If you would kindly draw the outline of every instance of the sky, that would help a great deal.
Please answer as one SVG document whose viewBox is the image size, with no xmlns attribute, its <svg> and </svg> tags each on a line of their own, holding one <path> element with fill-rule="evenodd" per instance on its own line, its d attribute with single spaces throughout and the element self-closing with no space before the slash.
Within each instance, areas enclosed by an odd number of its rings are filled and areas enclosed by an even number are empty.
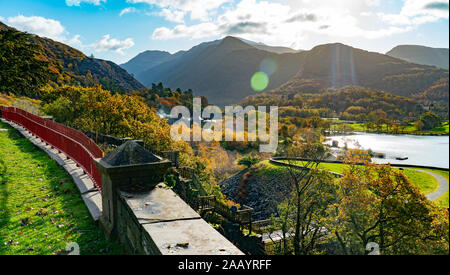
<svg viewBox="0 0 450 275">
<path fill-rule="evenodd" d="M 273 46 L 285 46 L 300 50 L 308 50 L 320 44 L 340 42 L 354 47 L 376 52 L 385 53 L 397 45 L 412 44 L 443 48 L 449 48 L 449 0 L 40 0 L 0 0 L 0 21 L 15 28 L 59 41 L 81 50 L 88 55 L 122 64 L 145 50 L 162 50 L 174 53 L 180 50 L 187 50 L 199 43 L 219 39 L 229 35 L 267 44 Z"/>
</svg>

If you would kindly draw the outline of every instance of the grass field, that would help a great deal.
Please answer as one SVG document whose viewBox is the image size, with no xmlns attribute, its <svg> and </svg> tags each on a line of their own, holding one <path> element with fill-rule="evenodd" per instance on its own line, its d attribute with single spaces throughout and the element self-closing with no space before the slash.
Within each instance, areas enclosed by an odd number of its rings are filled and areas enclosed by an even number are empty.
<svg viewBox="0 0 450 275">
<path fill-rule="evenodd" d="M 449 207 L 449 192 L 447 191 L 446 193 L 435 201 L 436 202 L 440 205 L 444 207 Z M 432 172 L 440 175 L 447 179 L 447 183 L 449 180 L 449 171 L 445 171 L 430 169 L 420 169 Z"/>
<path fill-rule="evenodd" d="M 37 148 L 15 130 L 8 125 L 0 122 L 0 129 L 9 129 L 5 132 L 0 132 L 0 255 L 17 254 L 37 254 L 42 255 L 57 254 L 65 250 L 68 243 L 75 242 L 79 245 L 81 254 L 122 254 L 123 250 L 119 245 L 106 240 L 100 228 L 93 221 L 71 177 L 53 160 L 44 152 Z"/>
<path fill-rule="evenodd" d="M 437 180 L 432 176 L 426 173 L 421 172 L 406 168 L 404 168 L 404 172 L 406 176 L 410 178 L 411 182 L 419 186 L 424 194 L 428 194 L 433 192 L 437 190 L 439 185 Z M 319 168 L 333 172 L 342 174 L 346 165 L 337 163 L 320 163 Z M 449 196 L 448 191 L 446 194 L 436 200 L 435 202 L 442 206 L 447 207 L 449 206 Z M 447 179 L 448 182 L 449 176 L 449 172 L 433 169 L 428 169 L 418 168 L 418 169 L 432 172 L 440 175 Z M 303 166 L 304 165 L 304 161 L 291 161 L 291 163 Z"/>
<path fill-rule="evenodd" d="M 400 133 L 404 134 L 421 135 L 449 135 L 449 122 L 443 122 L 441 126 L 430 130 L 419 131 L 413 124 L 411 124 L 405 127 L 401 128 Z M 376 128 L 371 130 L 367 129 L 364 123 L 349 121 L 337 121 L 333 123 L 331 130 L 336 130 L 340 127 L 344 127 L 356 132 L 377 132 Z M 381 128 L 381 132 L 386 132 L 386 126 L 384 123 Z"/>
</svg>

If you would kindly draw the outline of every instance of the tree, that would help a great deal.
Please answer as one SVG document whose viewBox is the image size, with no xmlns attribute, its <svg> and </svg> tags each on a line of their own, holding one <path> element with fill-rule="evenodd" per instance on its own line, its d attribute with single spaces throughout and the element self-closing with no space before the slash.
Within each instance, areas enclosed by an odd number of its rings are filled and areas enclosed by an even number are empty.
<svg viewBox="0 0 450 275">
<path fill-rule="evenodd" d="M 440 209 L 426 199 L 417 186 L 413 185 L 409 179 L 402 171 L 393 169 L 388 165 L 379 165 L 368 163 L 364 165 L 358 165 L 352 160 L 349 168 L 345 170 L 344 177 L 340 179 L 338 192 L 339 202 L 331 210 L 335 217 L 329 220 L 329 228 L 333 233 L 332 235 L 342 254 L 368 254 L 367 248 L 368 244 L 373 242 L 378 245 L 381 254 L 411 254 L 448 253 L 448 210 Z"/>
<path fill-rule="evenodd" d="M 255 164 L 256 164 L 261 161 L 260 160 L 259 158 L 255 158 L 250 156 L 248 156 L 239 160 L 238 163 L 239 165 L 243 165 L 249 168 Z"/>
<path fill-rule="evenodd" d="M 23 95 L 31 97 L 37 97 L 39 93 L 38 90 L 47 83 L 50 78 L 49 63 L 43 60 L 40 51 L 42 50 L 37 44 L 33 43 L 32 37 L 28 34 L 12 29 L 8 29 L 0 32 L 0 92 L 10 92 L 14 94 Z"/>
<path fill-rule="evenodd" d="M 417 128 L 420 130 L 430 130 L 434 128 L 438 127 L 441 125 L 441 121 L 440 117 L 435 114 L 431 112 L 427 112 L 420 117 L 419 121 L 422 122 L 421 129 Z"/>
<path fill-rule="evenodd" d="M 272 218 L 271 230 L 281 230 L 283 239 L 283 245 L 280 251 L 284 254 L 306 255 L 319 253 L 316 247 L 326 238 L 327 232 L 324 226 L 328 215 L 327 208 L 336 202 L 336 196 L 334 182 L 332 175 L 326 171 L 317 169 L 323 156 L 324 152 L 320 147 L 315 144 L 303 144 L 300 151 L 304 153 L 308 153 L 309 160 L 301 162 L 302 168 L 297 167 L 293 164 L 299 165 L 294 161 L 288 161 L 289 184 L 292 186 L 292 193 L 278 208 L 278 216 Z M 298 156 L 299 150 L 293 148 L 288 152 L 291 157 Z"/>
</svg>

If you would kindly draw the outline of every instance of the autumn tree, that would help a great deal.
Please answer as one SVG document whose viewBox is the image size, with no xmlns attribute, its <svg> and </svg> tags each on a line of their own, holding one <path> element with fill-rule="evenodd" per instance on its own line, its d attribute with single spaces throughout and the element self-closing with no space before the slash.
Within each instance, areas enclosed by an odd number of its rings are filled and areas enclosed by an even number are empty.
<svg viewBox="0 0 450 275">
<path fill-rule="evenodd" d="M 370 243 L 376 243 L 380 250 L 380 254 L 411 254 L 448 253 L 448 213 L 446 209 L 440 209 L 427 199 L 402 171 L 394 169 L 389 165 L 378 165 L 369 163 L 357 166 L 353 160 L 345 170 L 343 178 L 339 180 L 338 189 L 339 202 L 329 209 L 335 218 L 329 220 L 328 228 L 332 233 L 332 237 L 338 245 L 338 250 L 343 254 L 368 254 L 367 248 Z"/>
<path fill-rule="evenodd" d="M 417 128 L 420 130 L 430 130 L 434 128 L 439 127 L 441 124 L 441 118 L 435 114 L 431 112 L 427 112 L 421 116 L 419 120 L 421 123 L 419 127 Z"/>
</svg>

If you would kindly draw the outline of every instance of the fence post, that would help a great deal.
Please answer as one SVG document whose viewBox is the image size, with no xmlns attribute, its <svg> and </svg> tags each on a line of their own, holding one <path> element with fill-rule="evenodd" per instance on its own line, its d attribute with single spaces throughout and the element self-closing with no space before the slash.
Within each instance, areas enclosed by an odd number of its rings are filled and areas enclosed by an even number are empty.
<svg viewBox="0 0 450 275">
<path fill-rule="evenodd" d="M 135 141 L 128 141 L 102 159 L 95 159 L 94 162 L 100 173 L 102 182 L 102 215 L 100 222 L 108 239 L 117 239 L 121 232 L 118 223 L 118 210 L 119 196 L 122 191 L 131 193 L 141 191 L 146 191 L 152 189 L 163 180 L 164 175 L 171 164 L 170 161 L 162 160 L 147 151 Z"/>
</svg>

